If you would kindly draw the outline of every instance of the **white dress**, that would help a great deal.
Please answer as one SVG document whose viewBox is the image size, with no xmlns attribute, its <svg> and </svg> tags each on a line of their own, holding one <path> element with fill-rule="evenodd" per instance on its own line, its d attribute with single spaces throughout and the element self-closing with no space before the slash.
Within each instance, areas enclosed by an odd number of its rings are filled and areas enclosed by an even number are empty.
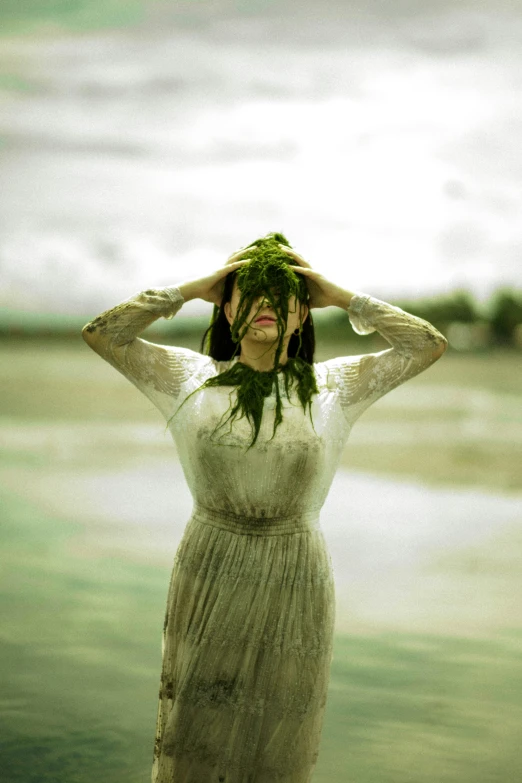
<svg viewBox="0 0 522 783">
<path fill-rule="evenodd" d="M 293 393 L 286 399 L 281 374 L 279 380 L 283 397 L 283 421 L 272 440 L 275 394 L 266 399 L 260 433 L 256 445 L 247 452 L 253 433 L 245 417 L 211 437 L 235 393 L 235 387 L 209 388 L 192 396 L 171 420 L 181 402 L 205 380 L 231 366 L 189 349 L 153 344 L 137 336 L 158 317 L 172 318 L 184 301 L 176 286 L 140 292 L 88 323 L 85 337 L 91 347 L 141 390 L 156 405 L 168 423 L 195 504 L 175 557 L 168 593 L 162 641 L 162 665 L 151 783 L 309 783 L 317 759 L 331 663 L 335 608 L 332 566 L 318 519 L 352 426 L 365 409 L 389 391 L 426 369 L 438 358 L 445 337 L 429 323 L 379 299 L 357 292 L 347 311 L 354 330 L 361 335 L 378 331 L 392 347 L 373 354 L 342 357 L 314 364 L 319 393 L 313 397 L 312 423 Z"/>
</svg>

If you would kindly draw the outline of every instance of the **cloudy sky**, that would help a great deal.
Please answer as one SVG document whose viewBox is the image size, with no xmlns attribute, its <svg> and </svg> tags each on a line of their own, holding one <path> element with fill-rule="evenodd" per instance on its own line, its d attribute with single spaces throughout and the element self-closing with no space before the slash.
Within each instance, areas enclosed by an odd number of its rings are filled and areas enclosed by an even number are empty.
<svg viewBox="0 0 522 783">
<path fill-rule="evenodd" d="M 464 288 L 483 301 L 500 285 L 522 287 L 522 159 L 519 147 L 522 130 L 522 17 L 511 4 L 371 2 L 364 9 L 354 2 L 216 2 L 151 4 L 137 24 L 72 34 L 57 27 L 3 38 L 0 54 L 0 306 L 36 311 L 93 314 L 149 286 L 171 284 L 209 273 L 235 250 L 272 230 L 280 230 L 319 271 L 342 285 L 389 299 L 427 295 Z M 187 312 L 207 311 L 211 305 L 192 302 Z"/>
</svg>

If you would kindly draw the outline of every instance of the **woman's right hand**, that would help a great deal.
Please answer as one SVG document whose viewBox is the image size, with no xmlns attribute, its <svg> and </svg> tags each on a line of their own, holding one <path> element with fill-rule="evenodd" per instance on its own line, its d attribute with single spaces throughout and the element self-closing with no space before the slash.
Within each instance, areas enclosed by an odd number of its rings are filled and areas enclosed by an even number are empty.
<svg viewBox="0 0 522 783">
<path fill-rule="evenodd" d="M 251 247 L 239 251 L 230 256 L 225 265 L 213 273 L 203 278 L 185 282 L 176 286 L 186 302 L 195 298 L 200 298 L 215 305 L 219 306 L 223 295 L 226 276 L 251 260 L 250 258 L 240 258 L 255 249 Z"/>
</svg>

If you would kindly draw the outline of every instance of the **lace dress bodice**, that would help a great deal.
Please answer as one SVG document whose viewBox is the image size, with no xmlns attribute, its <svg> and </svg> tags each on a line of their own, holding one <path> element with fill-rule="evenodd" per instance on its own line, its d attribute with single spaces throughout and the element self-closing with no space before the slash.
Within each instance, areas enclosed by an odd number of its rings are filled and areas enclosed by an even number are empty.
<svg viewBox="0 0 522 783">
<path fill-rule="evenodd" d="M 247 418 L 235 420 L 213 434 L 236 393 L 234 387 L 210 387 L 186 398 L 208 378 L 231 366 L 189 349 L 152 343 L 137 336 L 158 317 L 171 319 L 185 302 L 178 288 L 174 286 L 140 292 L 96 318 L 84 327 L 84 336 L 89 345 L 147 396 L 161 412 L 175 441 L 184 473 L 196 507 L 220 514 L 229 514 L 250 521 L 255 532 L 255 520 L 267 520 L 298 515 L 316 518 L 326 498 L 351 428 L 362 412 L 385 394 L 429 367 L 440 356 L 447 339 L 428 322 L 374 297 L 358 292 L 352 297 L 347 313 L 354 331 L 362 335 L 378 331 L 390 344 L 390 348 L 374 353 L 336 358 L 314 364 L 319 393 L 312 398 L 312 422 L 292 390 L 289 398 L 285 397 L 282 373 L 279 377 L 283 407 L 283 421 L 273 437 L 275 394 L 265 400 L 262 424 L 257 443 L 247 451 L 253 434 Z"/>
</svg>

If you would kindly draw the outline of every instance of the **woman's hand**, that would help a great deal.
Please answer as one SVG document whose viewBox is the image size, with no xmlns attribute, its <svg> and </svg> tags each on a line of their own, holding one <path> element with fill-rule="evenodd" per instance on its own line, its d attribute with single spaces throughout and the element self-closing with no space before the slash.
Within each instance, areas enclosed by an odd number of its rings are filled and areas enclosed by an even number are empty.
<svg viewBox="0 0 522 783">
<path fill-rule="evenodd" d="M 186 302 L 197 297 L 214 304 L 220 306 L 223 295 L 226 276 L 250 261 L 250 258 L 239 258 L 252 250 L 254 248 L 248 248 L 241 250 L 229 257 L 224 266 L 208 276 L 198 279 L 179 284 L 177 287 Z"/>
<path fill-rule="evenodd" d="M 311 265 L 292 249 L 279 243 L 280 248 L 290 256 L 293 260 L 297 262 L 297 265 L 290 265 L 290 268 L 306 277 L 307 285 L 310 297 L 309 304 L 309 308 L 320 308 L 330 306 L 337 306 L 345 308 L 349 305 L 353 292 L 348 291 L 333 283 L 326 279 L 323 275 L 312 269 Z"/>
</svg>

